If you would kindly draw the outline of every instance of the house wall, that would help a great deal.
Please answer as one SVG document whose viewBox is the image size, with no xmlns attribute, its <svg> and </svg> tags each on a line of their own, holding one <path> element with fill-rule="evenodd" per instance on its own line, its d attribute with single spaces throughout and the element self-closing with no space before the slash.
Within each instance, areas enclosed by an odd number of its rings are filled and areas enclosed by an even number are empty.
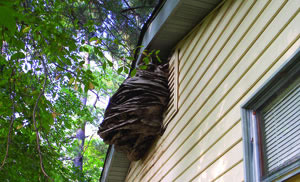
<svg viewBox="0 0 300 182">
<path fill-rule="evenodd" d="M 168 126 L 163 136 L 158 139 L 144 159 L 136 162 L 132 162 L 126 180 L 127 182 L 135 181 L 140 182 L 149 181 L 154 182 L 159 181 L 170 182 L 176 181 L 180 182 L 185 181 L 244 181 L 242 133 L 240 106 L 291 56 L 300 45 L 300 20 L 299 9 L 300 5 L 298 0 L 275 0 L 271 1 L 263 0 L 256 1 L 252 0 L 243 1 L 237 0 L 233 1 L 227 1 L 218 9 L 214 11 L 177 45 L 175 50 L 179 52 L 179 110 Z"/>
</svg>

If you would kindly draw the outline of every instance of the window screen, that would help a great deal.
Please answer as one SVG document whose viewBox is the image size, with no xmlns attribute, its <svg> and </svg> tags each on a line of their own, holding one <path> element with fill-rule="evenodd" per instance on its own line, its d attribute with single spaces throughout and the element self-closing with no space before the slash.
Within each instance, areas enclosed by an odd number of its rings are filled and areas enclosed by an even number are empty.
<svg viewBox="0 0 300 182">
<path fill-rule="evenodd" d="M 277 169 L 290 163 L 300 158 L 300 79 L 296 79 L 291 83 L 289 83 L 275 93 L 279 94 L 270 98 L 269 102 L 259 109 L 261 109 L 259 113 L 261 123 L 262 131 L 261 135 L 262 137 L 262 149 L 264 164 L 264 170 L 266 175 L 271 173 Z"/>
</svg>

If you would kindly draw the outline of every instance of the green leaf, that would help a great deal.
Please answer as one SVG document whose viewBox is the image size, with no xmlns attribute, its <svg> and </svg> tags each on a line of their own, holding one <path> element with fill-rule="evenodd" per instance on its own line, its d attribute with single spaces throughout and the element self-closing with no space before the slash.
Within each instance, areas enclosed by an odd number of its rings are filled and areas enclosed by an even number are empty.
<svg viewBox="0 0 300 182">
<path fill-rule="evenodd" d="M 93 37 L 88 41 L 90 42 L 97 41 L 99 39 L 97 37 Z"/>
<path fill-rule="evenodd" d="M 104 58 L 105 57 L 103 53 L 99 48 L 95 47 L 94 46 L 94 50 L 95 54 L 101 58 Z"/>
<path fill-rule="evenodd" d="M 64 122 L 65 127 L 69 129 L 73 128 L 72 127 L 70 123 L 68 122 Z"/>
<path fill-rule="evenodd" d="M 104 61 L 102 64 L 102 68 L 105 72 L 107 64 L 105 61 Z"/>
<path fill-rule="evenodd" d="M 71 60 L 68 58 L 63 57 L 65 56 L 61 56 L 61 58 L 66 65 L 71 66 L 72 64 Z"/>
<path fill-rule="evenodd" d="M 92 75 L 92 71 L 89 69 L 87 71 L 86 69 L 86 73 L 89 75 Z"/>
<path fill-rule="evenodd" d="M 157 60 L 161 63 L 162 62 L 158 55 L 156 55 Z"/>
<path fill-rule="evenodd" d="M 134 77 L 136 74 L 137 70 L 135 69 L 132 70 L 130 75 L 132 76 L 130 77 Z"/>
<path fill-rule="evenodd" d="M 139 66 L 140 69 L 145 70 L 147 69 L 147 65 L 143 65 Z"/>
<path fill-rule="evenodd" d="M 119 67 L 121 68 L 118 68 L 117 73 L 120 74 L 122 73 L 123 69 L 123 67 Z"/>
<path fill-rule="evenodd" d="M 145 57 L 144 59 L 143 57 L 143 61 L 148 65 L 150 62 L 149 57 Z"/>
<path fill-rule="evenodd" d="M 85 45 L 81 47 L 83 51 L 81 52 L 84 52 L 91 53 L 93 49 L 93 46 L 87 45 Z"/>
<path fill-rule="evenodd" d="M 126 59 L 129 59 L 127 60 L 133 61 L 135 59 L 132 57 L 126 57 Z"/>
<path fill-rule="evenodd" d="M 89 83 L 88 83 L 86 84 L 85 84 L 84 88 L 84 92 L 87 93 L 89 89 Z"/>
<path fill-rule="evenodd" d="M 129 73 L 129 69 L 126 67 L 124 67 L 124 71 L 127 75 Z"/>
<path fill-rule="evenodd" d="M 113 67 L 113 63 L 111 61 L 107 60 L 108 63 L 110 67 Z"/>
<path fill-rule="evenodd" d="M 10 7 L 6 4 L 6 6 L 4 3 L 4 6 L 0 4 L 0 27 L 3 26 L 7 28 L 11 33 L 14 33 L 16 30 L 16 19 L 17 13 L 14 9 Z"/>
<path fill-rule="evenodd" d="M 24 53 L 20 52 L 18 52 L 16 53 L 11 56 L 11 60 L 17 60 L 25 58 L 25 57 Z"/>
<path fill-rule="evenodd" d="M 85 61 L 80 61 L 79 64 L 81 66 L 83 66 L 85 63 Z"/>
</svg>

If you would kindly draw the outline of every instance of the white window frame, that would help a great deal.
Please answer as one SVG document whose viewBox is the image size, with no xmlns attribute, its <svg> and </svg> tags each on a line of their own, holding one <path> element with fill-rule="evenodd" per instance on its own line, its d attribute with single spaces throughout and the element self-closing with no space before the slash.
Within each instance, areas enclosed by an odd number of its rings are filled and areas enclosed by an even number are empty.
<svg viewBox="0 0 300 182">
<path fill-rule="evenodd" d="M 244 166 L 245 182 L 261 182 L 259 181 L 267 182 L 276 180 L 277 181 L 283 181 L 295 175 L 300 174 L 300 160 L 295 161 L 279 169 L 267 176 L 262 176 L 261 171 L 261 159 L 260 150 L 258 142 L 258 132 L 257 125 L 258 123 L 255 115 L 255 111 L 263 104 L 272 97 L 274 93 L 285 86 L 288 81 L 295 79 L 295 76 L 299 75 L 300 71 L 300 47 L 281 67 L 281 68 L 272 75 L 270 79 L 267 80 L 265 84 L 264 84 L 242 105 L 241 109 L 242 115 L 243 133 L 244 155 Z"/>
</svg>

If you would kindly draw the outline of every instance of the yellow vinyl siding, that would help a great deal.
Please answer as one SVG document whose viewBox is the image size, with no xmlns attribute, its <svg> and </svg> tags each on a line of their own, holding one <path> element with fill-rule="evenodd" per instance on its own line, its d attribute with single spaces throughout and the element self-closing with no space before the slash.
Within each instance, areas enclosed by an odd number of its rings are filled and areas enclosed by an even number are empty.
<svg viewBox="0 0 300 182">
<path fill-rule="evenodd" d="M 220 12 L 219 11 L 220 16 L 209 15 L 213 17 L 208 19 L 213 19 L 213 21 L 207 21 L 197 34 L 193 40 L 191 46 L 195 41 L 195 47 L 191 47 L 188 51 L 190 51 L 190 54 L 184 54 L 182 59 L 180 60 L 195 60 L 199 55 L 199 53 L 201 53 L 203 49 L 207 47 L 206 44 L 213 41 L 210 41 L 210 38 L 214 38 L 216 36 L 212 36 L 215 31 L 220 24 L 224 24 L 223 22 L 224 17 L 227 13 L 227 12 L 230 8 L 231 2 L 229 3 L 225 3 Z M 189 65 L 186 61 L 181 61 L 179 64 L 179 72 L 183 72 L 186 73 L 186 70 L 183 70 L 184 67 L 188 67 L 192 66 L 191 62 Z M 183 75 L 183 74 L 179 76 L 180 81 Z"/>
<path fill-rule="evenodd" d="M 263 1 L 226 1 L 219 11 L 213 13 L 183 41 L 177 49 L 181 49 L 179 56 L 179 110 L 169 125 L 163 136 L 155 143 L 145 159 L 132 163 L 126 181 L 166 181 L 229 181 L 230 177 L 241 171 L 243 158 L 240 107 L 243 102 L 277 69 L 282 65 L 289 56 L 300 46 L 299 33 L 300 20 L 298 0 L 282 1 Z M 243 181 L 243 175 L 238 175 L 236 181 Z"/>
<path fill-rule="evenodd" d="M 225 154 L 226 154 L 227 150 L 223 151 L 221 150 L 225 149 L 229 150 L 236 147 L 236 144 L 240 142 L 241 138 L 234 137 L 237 135 L 241 134 L 241 124 L 240 122 L 230 130 L 222 137 L 218 137 L 219 140 L 217 140 L 214 142 L 213 131 L 209 133 L 211 135 L 206 137 L 201 141 L 204 141 L 200 143 L 183 158 L 175 168 L 171 170 L 170 175 L 164 177 L 164 181 L 172 181 L 173 176 L 178 176 L 175 181 L 185 181 L 183 180 L 189 181 L 198 174 L 200 174 L 207 170 L 214 162 Z M 219 127 L 216 131 L 223 134 L 222 129 Z M 180 168 L 183 166 L 187 166 L 184 171 Z M 212 138 L 211 141 L 209 137 L 212 137 Z M 198 145 L 204 146 L 204 148 Z M 195 157 L 198 156 L 200 157 Z"/>
<path fill-rule="evenodd" d="M 190 181 L 197 182 L 207 181 L 212 181 L 213 180 L 221 174 L 227 169 L 230 168 L 236 164 L 241 162 L 242 160 L 243 148 L 242 141 L 240 141 L 236 146 L 232 148 L 219 158 L 217 158 L 216 162 L 215 160 L 213 164 L 203 171 L 197 176 L 191 179 L 193 180 Z M 187 180 L 185 181 L 189 181 L 191 180 Z"/>
<path fill-rule="evenodd" d="M 243 162 L 243 161 L 242 161 L 238 163 L 237 164 L 232 166 L 232 168 L 230 168 L 223 174 L 222 174 L 213 181 L 218 182 L 240 182 L 244 180 Z"/>
</svg>

